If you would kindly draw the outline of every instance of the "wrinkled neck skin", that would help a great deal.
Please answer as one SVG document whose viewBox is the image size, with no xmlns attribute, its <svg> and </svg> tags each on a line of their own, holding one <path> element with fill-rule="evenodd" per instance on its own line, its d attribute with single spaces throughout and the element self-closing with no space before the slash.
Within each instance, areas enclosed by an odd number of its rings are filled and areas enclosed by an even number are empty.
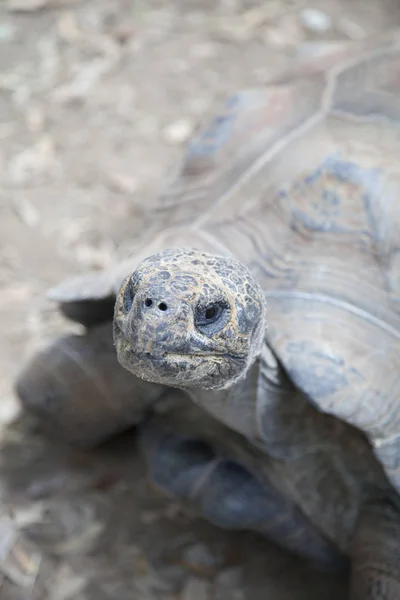
<svg viewBox="0 0 400 600">
<path fill-rule="evenodd" d="M 242 412 L 241 408 L 245 407 L 248 411 L 253 413 L 256 404 L 257 386 L 257 382 L 261 366 L 261 359 L 258 355 L 244 377 L 237 382 L 224 389 L 216 390 L 206 390 L 195 388 L 181 388 L 195 404 L 199 406 L 211 415 L 231 428 L 247 437 L 252 433 L 247 429 L 246 424 L 247 419 L 241 419 L 237 411 Z"/>
<path fill-rule="evenodd" d="M 310 446 L 318 447 L 326 443 L 326 437 L 332 433 L 332 417 L 321 413 L 311 405 L 305 396 L 293 385 L 268 344 L 266 335 L 261 352 L 256 358 L 245 376 L 233 385 L 221 390 L 206 390 L 191 388 L 184 390 L 191 400 L 215 418 L 242 435 L 265 452 L 272 458 L 280 461 L 295 460 L 308 455 Z M 336 424 L 336 434 L 342 429 L 341 424 Z"/>
<path fill-rule="evenodd" d="M 261 351 L 256 357 L 244 377 L 235 383 L 221 390 L 207 390 L 192 388 L 181 388 L 192 401 L 214 417 L 234 430 L 255 442 L 259 441 L 264 448 L 268 447 L 269 451 L 279 459 L 282 458 L 281 451 L 278 447 L 282 446 L 282 426 L 289 423 L 287 412 L 293 411 L 292 402 L 285 402 L 293 397 L 295 391 L 293 385 L 288 379 L 275 356 L 265 341 Z M 264 416 L 269 413 L 269 421 L 268 432 L 265 426 L 261 426 L 258 417 L 259 410 L 263 410 Z M 287 455 L 287 445 L 282 451 Z"/>
</svg>

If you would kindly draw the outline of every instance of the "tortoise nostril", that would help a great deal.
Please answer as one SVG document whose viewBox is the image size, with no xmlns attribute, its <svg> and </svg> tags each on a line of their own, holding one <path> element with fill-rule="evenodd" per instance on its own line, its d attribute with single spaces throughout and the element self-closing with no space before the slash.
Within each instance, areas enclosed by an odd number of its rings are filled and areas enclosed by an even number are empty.
<svg viewBox="0 0 400 600">
<path fill-rule="evenodd" d="M 155 303 L 155 302 L 151 297 L 150 299 L 149 297 L 144 300 L 144 305 L 147 309 L 148 308 L 152 307 Z M 167 304 L 164 302 L 162 301 L 157 304 L 159 310 L 162 311 L 166 311 L 168 308 Z"/>
</svg>

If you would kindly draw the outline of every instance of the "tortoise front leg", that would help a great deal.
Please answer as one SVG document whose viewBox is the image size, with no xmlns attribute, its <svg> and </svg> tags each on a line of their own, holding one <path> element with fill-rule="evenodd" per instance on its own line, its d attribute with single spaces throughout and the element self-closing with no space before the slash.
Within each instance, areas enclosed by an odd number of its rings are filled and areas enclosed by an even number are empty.
<svg viewBox="0 0 400 600">
<path fill-rule="evenodd" d="M 146 382 L 136 377 L 119 365 L 113 343 L 111 322 L 90 329 L 85 335 L 69 335 L 59 339 L 33 357 L 23 369 L 16 380 L 15 389 L 24 409 L 37 418 L 42 429 L 51 437 L 77 446 L 88 447 L 96 445 L 110 436 L 138 423 L 143 417 L 147 409 L 160 398 L 164 390 L 162 386 Z"/>
<path fill-rule="evenodd" d="M 352 567 L 350 600 L 396 600 L 400 598 L 400 509 L 388 499 L 367 504 L 361 512 L 351 546 Z"/>
<path fill-rule="evenodd" d="M 259 473 L 247 467 L 246 461 L 247 447 L 246 440 L 189 404 L 184 410 L 181 406 L 176 415 L 170 413 L 152 418 L 138 428 L 139 446 L 144 457 L 150 481 L 166 495 L 179 501 L 188 508 L 215 525 L 225 529 L 254 531 L 283 548 L 306 559 L 318 568 L 325 570 L 347 569 L 347 561 L 329 541 L 323 537 L 294 504 L 277 489 L 264 471 Z M 255 464 L 249 447 L 248 453 L 249 463 Z"/>
</svg>

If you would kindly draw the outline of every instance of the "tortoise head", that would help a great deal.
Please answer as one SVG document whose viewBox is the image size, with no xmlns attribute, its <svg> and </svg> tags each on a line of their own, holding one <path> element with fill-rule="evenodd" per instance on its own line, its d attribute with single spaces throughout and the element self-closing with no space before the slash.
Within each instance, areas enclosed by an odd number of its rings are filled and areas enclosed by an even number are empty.
<svg viewBox="0 0 400 600">
<path fill-rule="evenodd" d="M 244 376 L 261 351 L 266 327 L 266 306 L 262 289 L 245 266 L 230 258 L 216 256 L 190 249 L 167 249 L 144 260 L 131 276 L 127 277 L 122 284 L 116 301 L 114 317 L 114 339 L 119 362 L 128 370 L 145 380 L 181 388 L 220 389 L 227 388 Z"/>
</svg>

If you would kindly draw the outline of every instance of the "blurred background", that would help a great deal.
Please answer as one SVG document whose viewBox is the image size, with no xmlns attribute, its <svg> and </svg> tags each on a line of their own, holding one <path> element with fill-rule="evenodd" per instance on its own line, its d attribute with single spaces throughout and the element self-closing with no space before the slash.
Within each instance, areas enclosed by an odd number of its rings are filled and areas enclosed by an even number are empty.
<svg viewBox="0 0 400 600">
<path fill-rule="evenodd" d="M 46 289 L 69 275 L 107 266 L 126 251 L 163 186 L 169 171 L 182 156 L 182 147 L 214 102 L 242 87 L 260 85 L 292 64 L 320 52 L 326 45 L 371 39 L 400 26 L 400 6 L 397 0 L 270 0 L 266 2 L 239 0 L 89 0 L 0 0 L 0 325 L 2 336 L 0 351 L 0 512 L 12 506 L 17 527 L 36 544 L 38 561 L 56 576 L 56 584 L 47 593 L 23 581 L 6 563 L 5 531 L 0 528 L 0 600 L 50 599 L 99 600 L 105 599 L 176 600 L 346 598 L 343 585 L 336 577 L 313 573 L 251 536 L 221 533 L 149 490 L 128 435 L 106 451 L 66 459 L 46 443 L 32 426 L 18 422 L 18 407 L 12 391 L 13 378 L 28 356 L 59 333 L 72 330 L 45 298 Z"/>
</svg>

